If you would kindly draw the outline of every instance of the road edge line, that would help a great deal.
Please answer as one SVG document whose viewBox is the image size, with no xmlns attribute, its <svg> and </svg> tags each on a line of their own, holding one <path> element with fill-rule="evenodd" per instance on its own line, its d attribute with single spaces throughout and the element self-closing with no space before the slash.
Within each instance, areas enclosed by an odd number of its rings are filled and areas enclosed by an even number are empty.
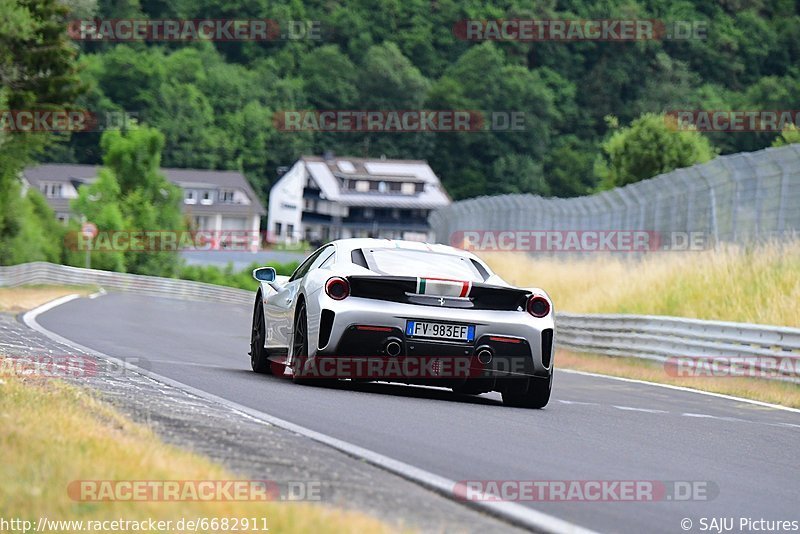
<svg viewBox="0 0 800 534">
<path fill-rule="evenodd" d="M 140 373 L 152 379 L 211 401 L 222 404 L 257 420 L 308 438 L 392 473 L 432 491 L 452 501 L 484 512 L 518 526 L 534 530 L 562 534 L 599 534 L 591 530 L 514 502 L 500 502 L 484 500 L 467 500 L 455 498 L 454 493 L 456 482 L 376 452 L 248 407 L 158 374 L 72 341 L 41 326 L 36 319 L 39 315 L 79 297 L 79 295 L 68 295 L 23 313 L 22 320 L 25 325 L 54 341 Z"/>
<path fill-rule="evenodd" d="M 590 372 L 563 368 L 558 368 L 559 373 L 564 372 L 564 373 L 616 380 L 626 382 L 648 385 L 680 391 L 695 393 L 740 402 L 746 403 L 769 408 L 787 411 L 795 413 L 800 413 L 800 409 L 771 403 L 708 391 L 687 387 L 648 381 Z"/>
</svg>

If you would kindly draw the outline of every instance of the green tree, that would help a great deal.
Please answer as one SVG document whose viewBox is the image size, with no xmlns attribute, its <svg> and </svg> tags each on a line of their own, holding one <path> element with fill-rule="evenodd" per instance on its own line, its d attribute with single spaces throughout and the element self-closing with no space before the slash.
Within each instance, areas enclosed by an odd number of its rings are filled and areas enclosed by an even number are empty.
<svg viewBox="0 0 800 534">
<path fill-rule="evenodd" d="M 16 211 L 20 222 L 19 230 L 3 244 L 4 263 L 15 264 L 36 261 L 46 261 L 60 264 L 62 260 L 64 229 L 56 219 L 54 213 L 42 195 L 37 190 L 28 190 L 26 194 L 19 199 Z"/>
<path fill-rule="evenodd" d="M 300 73 L 305 86 L 304 90 L 309 103 L 316 109 L 348 109 L 352 106 L 357 104 L 359 72 L 355 64 L 334 45 L 325 45 L 308 53 L 300 68 Z"/>
<path fill-rule="evenodd" d="M 487 194 L 504 194 L 531 193 L 549 197 L 551 190 L 544 176 L 541 163 L 537 163 L 529 156 L 517 154 L 508 154 L 498 158 L 492 168 L 494 178 L 488 186 Z"/>
<path fill-rule="evenodd" d="M 0 0 L 0 68 L 0 110 L 17 110 L 30 109 L 53 110 L 63 109 L 73 103 L 83 89 L 76 74 L 75 53 L 67 38 L 63 25 L 69 9 L 56 0 Z M 60 246 L 60 233 L 48 234 L 52 227 L 41 218 L 49 213 L 34 191 L 22 198 L 19 175 L 23 167 L 44 150 L 53 140 L 53 136 L 42 133 L 7 132 L 0 127 L 0 241 L 0 265 L 42 259 L 57 261 L 56 249 Z"/>
<path fill-rule="evenodd" d="M 96 224 L 99 230 L 107 231 L 148 232 L 180 232 L 186 228 L 180 209 L 180 204 L 182 197 L 180 188 L 169 183 L 160 172 L 160 160 L 164 142 L 163 134 L 152 128 L 142 127 L 133 127 L 126 130 L 110 130 L 104 133 L 100 143 L 104 153 L 104 166 L 96 182 L 80 189 L 79 198 L 73 201 L 73 210 Z M 152 275 L 173 276 L 181 261 L 175 252 L 160 251 L 161 242 L 157 240 L 153 242 L 155 250 L 118 252 L 94 252 L 93 261 L 104 268 Z M 96 249 L 102 250 L 101 241 L 96 239 Z"/>
<path fill-rule="evenodd" d="M 98 229 L 98 237 L 91 244 L 96 251 L 91 252 L 91 266 L 98 269 L 122 272 L 126 272 L 125 255 L 123 251 L 112 249 L 110 238 L 114 232 L 125 230 L 128 226 L 128 221 L 122 212 L 120 186 L 113 172 L 107 168 L 102 168 L 99 172 L 97 181 L 79 188 L 77 198 L 71 202 L 71 209 L 83 219 L 96 225 Z M 89 247 L 90 243 L 81 239 L 77 224 L 74 224 L 70 233 L 67 262 L 73 265 L 84 266 L 84 247 Z"/>
<path fill-rule="evenodd" d="M 544 2 L 457 0 L 351 0 L 344 2 L 285 0 L 99 0 L 95 15 L 102 18 L 269 18 L 280 22 L 305 20 L 322 21 L 322 38 L 260 42 L 131 43 L 71 43 L 82 50 L 83 80 L 92 87 L 80 103 L 93 111 L 128 110 L 166 134 L 165 164 L 242 169 L 264 197 L 275 179 L 277 167 L 292 163 L 300 154 L 330 150 L 343 154 L 428 159 L 455 199 L 523 187 L 523 183 L 498 184 L 494 167 L 506 156 L 528 157 L 543 172 L 552 195 L 580 195 L 597 185 L 592 165 L 602 142 L 612 134 L 603 118 L 611 114 L 627 125 L 643 114 L 695 109 L 716 110 L 796 109 L 800 69 L 800 3 L 789 0 L 726 0 L 708 3 L 659 0 Z M 367 109 L 419 109 L 472 109 L 483 112 L 522 111 L 526 118 L 525 130 L 455 134 L 278 133 L 268 119 L 279 110 L 346 108 Z M 464 40 L 453 25 L 464 19 L 651 19 L 705 24 L 705 34 L 685 39 L 651 39 L 633 42 L 480 42 Z M 54 161 L 101 162 L 100 133 L 74 134 L 65 146 L 36 156 Z M 722 153 L 758 150 L 773 143 L 774 132 L 703 134 Z M 19 6 L 35 6 L 34 0 L 0 0 L 4 17 L 1 28 L 29 15 Z M 92 17 L 94 0 L 63 0 L 83 18 Z"/>
<path fill-rule="evenodd" d="M 596 148 L 594 143 L 582 140 L 576 135 L 571 134 L 558 137 L 546 156 L 544 166 L 544 174 L 551 189 L 552 195 L 558 197 L 572 197 L 590 194 L 594 190 L 596 185 L 593 170 Z"/>
<path fill-rule="evenodd" d="M 610 189 L 636 182 L 677 169 L 708 161 L 713 158 L 716 153 L 709 141 L 698 132 L 676 130 L 668 125 L 665 115 L 645 114 L 632 122 L 630 126 L 617 129 L 602 145 L 602 156 L 596 166 L 596 171 L 601 181 L 599 189 Z M 614 123 L 614 118 L 610 118 L 610 122 Z"/>
</svg>

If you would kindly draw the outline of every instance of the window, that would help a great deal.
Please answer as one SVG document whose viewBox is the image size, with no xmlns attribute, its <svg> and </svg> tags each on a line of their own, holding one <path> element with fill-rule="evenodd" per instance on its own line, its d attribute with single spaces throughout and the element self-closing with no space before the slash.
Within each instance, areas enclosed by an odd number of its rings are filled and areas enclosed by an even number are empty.
<svg viewBox="0 0 800 534">
<path fill-rule="evenodd" d="M 292 224 L 287 224 L 287 236 L 288 238 L 292 238 L 294 235 L 294 225 Z"/>
<path fill-rule="evenodd" d="M 201 203 L 201 204 L 206 205 L 210 205 L 213 203 L 212 196 L 212 192 L 208 190 L 207 190 L 203 192 Z"/>
<path fill-rule="evenodd" d="M 278 222 L 276 222 L 274 232 L 276 237 L 280 237 L 282 232 L 282 223 Z"/>
<path fill-rule="evenodd" d="M 41 189 L 45 196 L 49 198 L 61 198 L 62 194 L 62 184 L 55 184 L 49 183 L 51 184 L 44 184 Z"/>
<path fill-rule="evenodd" d="M 289 280 L 290 282 L 302 277 L 309 271 L 317 259 L 324 255 L 323 260 L 327 258 L 328 253 L 332 253 L 333 249 L 333 245 L 326 245 L 307 258 L 294 272 Z"/>
<path fill-rule="evenodd" d="M 197 202 L 197 192 L 194 190 L 187 190 L 185 191 L 184 202 L 187 204 L 196 204 Z"/>
<path fill-rule="evenodd" d="M 232 190 L 222 190 L 220 193 L 220 202 L 225 203 L 234 203 L 234 191 Z"/>
<path fill-rule="evenodd" d="M 397 276 L 431 277 L 478 282 L 484 281 L 482 274 L 468 258 L 456 255 L 409 249 L 387 248 L 376 248 L 374 249 L 363 249 L 370 269 L 381 274 Z"/>
<path fill-rule="evenodd" d="M 401 189 L 401 193 L 407 195 L 409 195 L 414 194 L 415 190 L 415 183 L 406 182 L 402 184 Z"/>
</svg>

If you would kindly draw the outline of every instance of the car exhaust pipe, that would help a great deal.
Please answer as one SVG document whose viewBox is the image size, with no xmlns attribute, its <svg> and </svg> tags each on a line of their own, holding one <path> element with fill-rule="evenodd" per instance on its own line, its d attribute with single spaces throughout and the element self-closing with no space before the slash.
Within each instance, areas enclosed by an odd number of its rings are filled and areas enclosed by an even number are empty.
<svg viewBox="0 0 800 534">
<path fill-rule="evenodd" d="M 396 357 L 400 355 L 402 351 L 402 346 L 400 340 L 395 338 L 390 338 L 386 340 L 384 347 L 386 354 L 392 357 Z"/>
<path fill-rule="evenodd" d="M 493 358 L 493 353 L 491 348 L 487 346 L 480 346 L 476 351 L 477 358 L 480 363 L 484 365 L 488 365 L 492 362 Z"/>
</svg>

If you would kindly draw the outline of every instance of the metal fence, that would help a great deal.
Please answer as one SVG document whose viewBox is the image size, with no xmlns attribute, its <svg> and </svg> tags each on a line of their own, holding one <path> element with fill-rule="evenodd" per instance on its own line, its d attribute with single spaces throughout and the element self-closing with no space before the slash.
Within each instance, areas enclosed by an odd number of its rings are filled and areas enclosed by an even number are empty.
<svg viewBox="0 0 800 534">
<path fill-rule="evenodd" d="M 45 284 L 95 286 L 118 291 L 131 291 L 144 295 L 194 300 L 252 305 L 256 292 L 192 281 L 81 268 L 41 262 L 34 262 L 6 267 L 0 267 L 0 287 L 10 287 L 28 284 Z"/>
<path fill-rule="evenodd" d="M 677 376 L 684 370 L 699 375 L 758 375 L 767 378 L 800 383 L 800 329 L 796 328 L 691 319 L 662 316 L 614 315 L 558 313 L 557 318 L 557 346 L 564 348 L 612 356 L 627 356 L 671 363 Z"/>
<path fill-rule="evenodd" d="M 567 199 L 547 198 L 531 195 L 506 195 L 475 198 L 454 203 L 433 213 L 429 219 L 438 243 L 449 243 L 458 232 L 469 231 L 591 230 L 596 231 L 620 230 L 649 231 L 668 236 L 678 233 L 703 233 L 710 244 L 725 242 L 746 243 L 784 237 L 800 231 L 800 144 L 718 157 L 713 161 L 678 170 L 636 183 L 594 195 Z"/>
<path fill-rule="evenodd" d="M 800 329 L 740 323 L 731 323 L 656 316 L 614 315 L 586 315 L 559 313 L 556 318 L 557 330 L 556 345 L 564 348 L 614 356 L 628 356 L 666 362 L 680 358 L 716 358 L 716 372 L 731 359 L 750 358 L 755 368 L 770 373 L 770 362 L 791 362 L 788 368 L 775 367 L 771 378 L 799 382 L 800 368 Z M 38 262 L 7 267 L 0 267 L 0 287 L 33 284 L 91 285 L 119 291 L 132 291 L 138 294 L 194 300 L 232 303 L 251 306 L 254 299 L 254 292 L 190 281 L 79 268 Z"/>
</svg>

